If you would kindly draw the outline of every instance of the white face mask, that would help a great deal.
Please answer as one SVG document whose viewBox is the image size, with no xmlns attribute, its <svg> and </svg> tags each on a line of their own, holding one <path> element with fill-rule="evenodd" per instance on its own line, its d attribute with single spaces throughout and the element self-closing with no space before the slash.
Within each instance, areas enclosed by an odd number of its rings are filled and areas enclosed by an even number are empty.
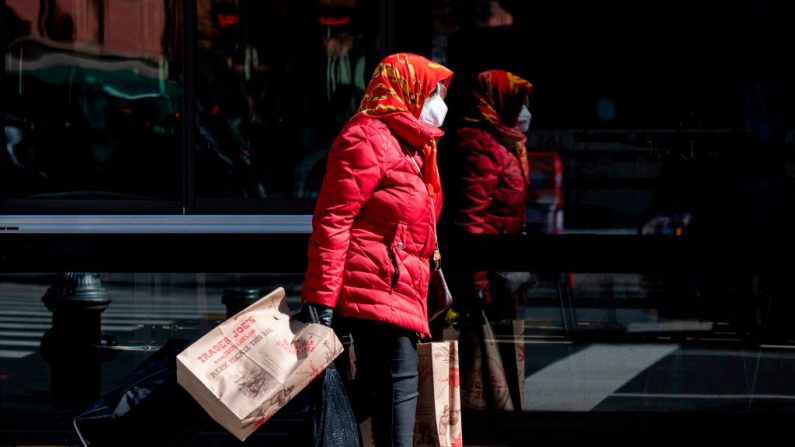
<svg viewBox="0 0 795 447">
<path fill-rule="evenodd" d="M 527 107 L 523 105 L 516 124 L 515 128 L 521 132 L 524 133 L 528 131 L 532 117 L 532 116 Z"/>
<path fill-rule="evenodd" d="M 447 113 L 448 108 L 441 95 L 437 93 L 426 101 L 423 107 L 419 118 L 421 122 L 432 127 L 441 127 Z"/>
</svg>

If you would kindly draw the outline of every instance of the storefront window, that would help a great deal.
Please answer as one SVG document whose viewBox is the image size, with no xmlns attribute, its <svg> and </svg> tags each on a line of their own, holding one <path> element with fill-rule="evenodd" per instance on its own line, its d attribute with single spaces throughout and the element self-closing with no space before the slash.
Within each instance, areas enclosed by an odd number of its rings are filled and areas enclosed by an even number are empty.
<svg viewBox="0 0 795 447">
<path fill-rule="evenodd" d="M 85 409 L 91 401 L 119 384 L 139 364 L 172 339 L 181 339 L 189 343 L 197 339 L 231 315 L 278 287 L 285 287 L 290 308 L 299 309 L 300 274 L 280 274 L 130 273 L 111 273 L 93 274 L 100 295 L 108 300 L 106 308 L 101 311 L 101 341 L 98 332 L 94 340 L 81 338 L 79 331 L 64 333 L 53 325 L 53 313 L 41 300 L 63 275 L 49 273 L 0 274 L 0 305 L 0 410 Z M 49 302 L 51 297 L 46 300 L 55 312 L 66 312 L 59 321 L 60 328 L 81 323 L 91 311 L 71 313 L 60 306 L 61 301 Z M 95 376 L 96 381 L 79 379 L 70 386 L 82 389 L 75 393 L 58 378 L 73 373 L 62 367 L 72 361 L 72 367 L 86 377 Z M 88 348 L 94 355 L 91 360 L 77 366 L 69 357 L 58 356 L 62 349 L 71 349 L 75 360 Z M 86 298 L 86 286 L 81 284 L 83 294 L 76 299 Z M 61 336 L 45 335 L 54 330 Z"/>
<path fill-rule="evenodd" d="M 5 145 L 2 156 L 2 194 L 5 199 L 176 199 L 181 197 L 182 176 L 180 111 L 182 102 L 181 63 L 182 4 L 180 0 L 137 0 L 118 2 L 75 0 L 8 0 L 4 2 L 3 23 L 5 49 L 3 87 L 3 101 Z"/>
<path fill-rule="evenodd" d="M 602 232 L 629 234 L 752 234 L 760 229 L 780 231 L 787 227 L 782 218 L 793 215 L 783 204 L 792 202 L 786 169 L 793 161 L 792 87 L 788 70 L 780 63 L 793 31 L 785 19 L 789 8 L 771 3 L 730 2 L 618 5 L 578 5 L 489 0 L 466 2 L 440 0 L 433 2 L 433 56 L 457 72 L 448 98 L 450 109 L 441 151 L 455 152 L 455 132 L 460 123 L 475 75 L 487 69 L 509 70 L 535 84 L 529 100 L 532 121 L 526 142 L 531 167 L 541 167 L 530 186 L 528 226 L 547 233 Z M 557 171 L 544 168 L 550 158 L 560 158 L 560 185 L 550 181 Z M 545 189 L 542 200 L 535 197 L 538 188 Z M 541 157 L 540 166 L 532 157 Z"/>
<path fill-rule="evenodd" d="M 211 0 L 198 0 L 197 4 L 198 24 L 198 53 L 196 67 L 196 106 L 198 127 L 196 134 L 196 198 L 307 198 L 316 196 L 325 168 L 325 159 L 331 143 L 345 121 L 356 112 L 375 60 L 377 3 L 361 1 L 278 2 Z"/>
<path fill-rule="evenodd" d="M 491 302 L 460 300 L 454 315 L 447 315 L 453 326 L 444 329 L 448 337 L 454 334 L 459 339 L 462 397 L 464 408 L 540 412 L 657 412 L 706 411 L 726 413 L 761 413 L 786 409 L 794 391 L 781 369 L 794 360 L 792 332 L 783 316 L 792 314 L 783 277 L 771 274 L 727 274 L 696 272 L 684 274 L 588 273 L 565 273 L 490 272 Z M 461 279 L 447 269 L 448 282 L 456 284 Z M 499 293 L 512 284 L 517 284 L 510 294 Z"/>
<path fill-rule="evenodd" d="M 487 69 L 509 70 L 535 84 L 528 103 L 533 118 L 527 136 L 530 182 L 526 215 L 527 230 L 545 233 L 600 232 L 632 234 L 742 233 L 787 227 L 792 213 L 782 206 L 791 202 L 790 179 L 794 170 L 791 77 L 781 61 L 791 35 L 786 6 L 724 2 L 696 5 L 578 6 L 575 15 L 569 6 L 493 0 L 376 1 L 338 0 L 261 2 L 246 0 L 192 0 L 187 12 L 181 0 L 140 0 L 120 2 L 72 0 L 4 1 L 5 64 L 2 102 L 5 146 L 0 165 L 2 199 L 173 199 L 186 213 L 310 213 L 325 170 L 325 159 L 333 139 L 356 108 L 378 58 L 395 51 L 416 51 L 448 66 L 456 73 L 447 100 L 450 110 L 438 150 L 444 180 L 456 179 L 449 166 L 475 75 Z M 193 95 L 188 109 L 181 94 L 188 84 Z M 183 108 L 194 114 L 191 124 L 181 119 Z"/>
<path fill-rule="evenodd" d="M 459 337 L 463 401 L 466 409 L 566 412 L 665 411 L 715 411 L 737 413 L 788 411 L 795 392 L 787 374 L 795 361 L 787 315 L 792 314 L 783 279 L 774 275 L 732 275 L 733 281 L 716 274 L 651 275 L 630 273 L 523 274 L 529 281 L 518 291 L 523 297 L 517 306 L 495 299 L 484 310 L 486 323 L 472 319 L 476 314 L 459 302 L 445 333 Z M 171 339 L 195 340 L 224 320 L 235 305 L 228 297 L 249 303 L 277 287 L 284 287 L 291 310 L 299 310 L 302 274 L 104 273 L 95 276 L 110 301 L 100 318 L 104 343 L 95 342 L 96 363 L 80 365 L 80 372 L 98 374 L 94 392 L 107 392 L 125 379 L 133 369 Z M 55 329 L 52 313 L 41 300 L 60 277 L 55 274 L 5 274 L 0 277 L 0 384 L 0 410 L 44 410 L 77 404 L 57 399 L 70 391 L 60 388 L 54 374 L 64 374 L 53 348 L 59 341 L 45 335 Z M 496 379 L 474 388 L 475 375 L 485 373 Z M 89 388 L 72 398 L 92 399 Z M 80 314 L 70 314 L 59 323 L 69 325 L 69 318 L 80 319 Z M 457 281 L 452 271 L 447 281 Z M 488 333 L 478 325 L 488 324 Z"/>
</svg>

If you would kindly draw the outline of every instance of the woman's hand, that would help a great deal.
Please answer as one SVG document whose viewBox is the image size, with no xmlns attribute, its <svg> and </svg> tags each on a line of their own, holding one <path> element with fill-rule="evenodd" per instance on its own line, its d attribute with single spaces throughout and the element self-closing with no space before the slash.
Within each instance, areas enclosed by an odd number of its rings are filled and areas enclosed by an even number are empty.
<svg viewBox="0 0 795 447">
<path fill-rule="evenodd" d="M 306 323 L 315 323 L 322 324 L 328 327 L 331 327 L 333 318 L 334 309 L 333 308 L 313 303 L 305 303 L 302 307 L 301 311 L 294 316 L 295 319 Z"/>
</svg>

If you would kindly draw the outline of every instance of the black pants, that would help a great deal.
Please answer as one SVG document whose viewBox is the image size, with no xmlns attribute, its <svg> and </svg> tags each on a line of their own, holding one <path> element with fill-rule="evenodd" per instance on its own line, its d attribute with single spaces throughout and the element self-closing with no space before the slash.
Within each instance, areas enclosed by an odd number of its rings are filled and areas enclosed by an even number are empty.
<svg viewBox="0 0 795 447">
<path fill-rule="evenodd" d="M 371 417 L 373 433 L 377 447 L 397 447 L 412 446 L 418 389 L 418 360 L 416 346 L 418 338 L 416 333 L 388 324 L 358 320 L 349 321 L 349 327 L 353 338 L 356 372 L 353 390 L 353 406 L 359 423 Z"/>
</svg>

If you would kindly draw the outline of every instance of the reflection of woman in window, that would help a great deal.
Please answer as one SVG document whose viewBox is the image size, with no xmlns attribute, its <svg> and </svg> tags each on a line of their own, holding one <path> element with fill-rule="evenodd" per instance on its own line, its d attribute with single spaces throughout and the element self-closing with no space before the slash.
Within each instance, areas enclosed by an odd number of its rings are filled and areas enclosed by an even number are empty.
<svg viewBox="0 0 795 447">
<path fill-rule="evenodd" d="M 454 154 L 457 187 L 454 213 L 456 226 L 469 234 L 517 234 L 523 232 L 526 220 L 526 197 L 529 184 L 529 170 L 524 133 L 529 128 L 530 114 L 526 106 L 529 94 L 533 87 L 529 82 L 509 72 L 498 70 L 490 70 L 479 74 L 471 98 L 473 102 L 457 135 L 458 144 Z M 463 319 L 482 319 L 482 308 L 493 325 L 495 334 L 513 337 L 514 331 L 521 332 L 521 321 L 517 321 L 517 311 L 520 298 L 533 283 L 532 276 L 526 272 L 494 272 L 478 271 L 471 274 L 463 291 L 456 297 L 458 310 L 463 311 Z M 523 344 L 506 344 L 501 349 L 514 409 L 521 410 L 523 387 L 518 386 L 523 378 Z M 462 381 L 467 372 L 462 370 Z M 499 407 L 509 408 L 507 404 Z"/>
<path fill-rule="evenodd" d="M 446 112 L 443 97 L 452 75 L 451 71 L 422 57 L 409 54 L 397 54 L 385 58 L 378 66 L 366 90 L 358 114 L 351 118 L 334 142 L 315 210 L 303 294 L 304 308 L 317 307 L 323 323 L 330 325 L 333 311 L 345 319 L 352 333 L 356 356 L 356 374 L 354 407 L 361 421 L 371 416 L 376 445 L 411 446 L 418 385 L 416 344 L 418 336 L 429 336 L 426 305 L 426 297 L 430 273 L 430 259 L 435 250 L 435 222 L 441 207 L 440 181 L 436 164 L 436 141 L 443 133 L 439 128 Z"/>
<path fill-rule="evenodd" d="M 459 170 L 461 191 L 457 201 L 456 224 L 470 234 L 517 234 L 522 232 L 525 224 L 525 209 L 527 188 L 529 184 L 529 168 L 525 146 L 524 123 L 529 124 L 526 102 L 533 84 L 508 72 L 497 70 L 490 70 L 479 74 L 473 95 L 474 105 L 464 120 L 464 126 L 458 130 L 458 147 L 456 152 Z M 476 272 L 472 279 L 473 291 L 481 294 L 490 303 L 489 279 L 485 272 Z"/>
</svg>

